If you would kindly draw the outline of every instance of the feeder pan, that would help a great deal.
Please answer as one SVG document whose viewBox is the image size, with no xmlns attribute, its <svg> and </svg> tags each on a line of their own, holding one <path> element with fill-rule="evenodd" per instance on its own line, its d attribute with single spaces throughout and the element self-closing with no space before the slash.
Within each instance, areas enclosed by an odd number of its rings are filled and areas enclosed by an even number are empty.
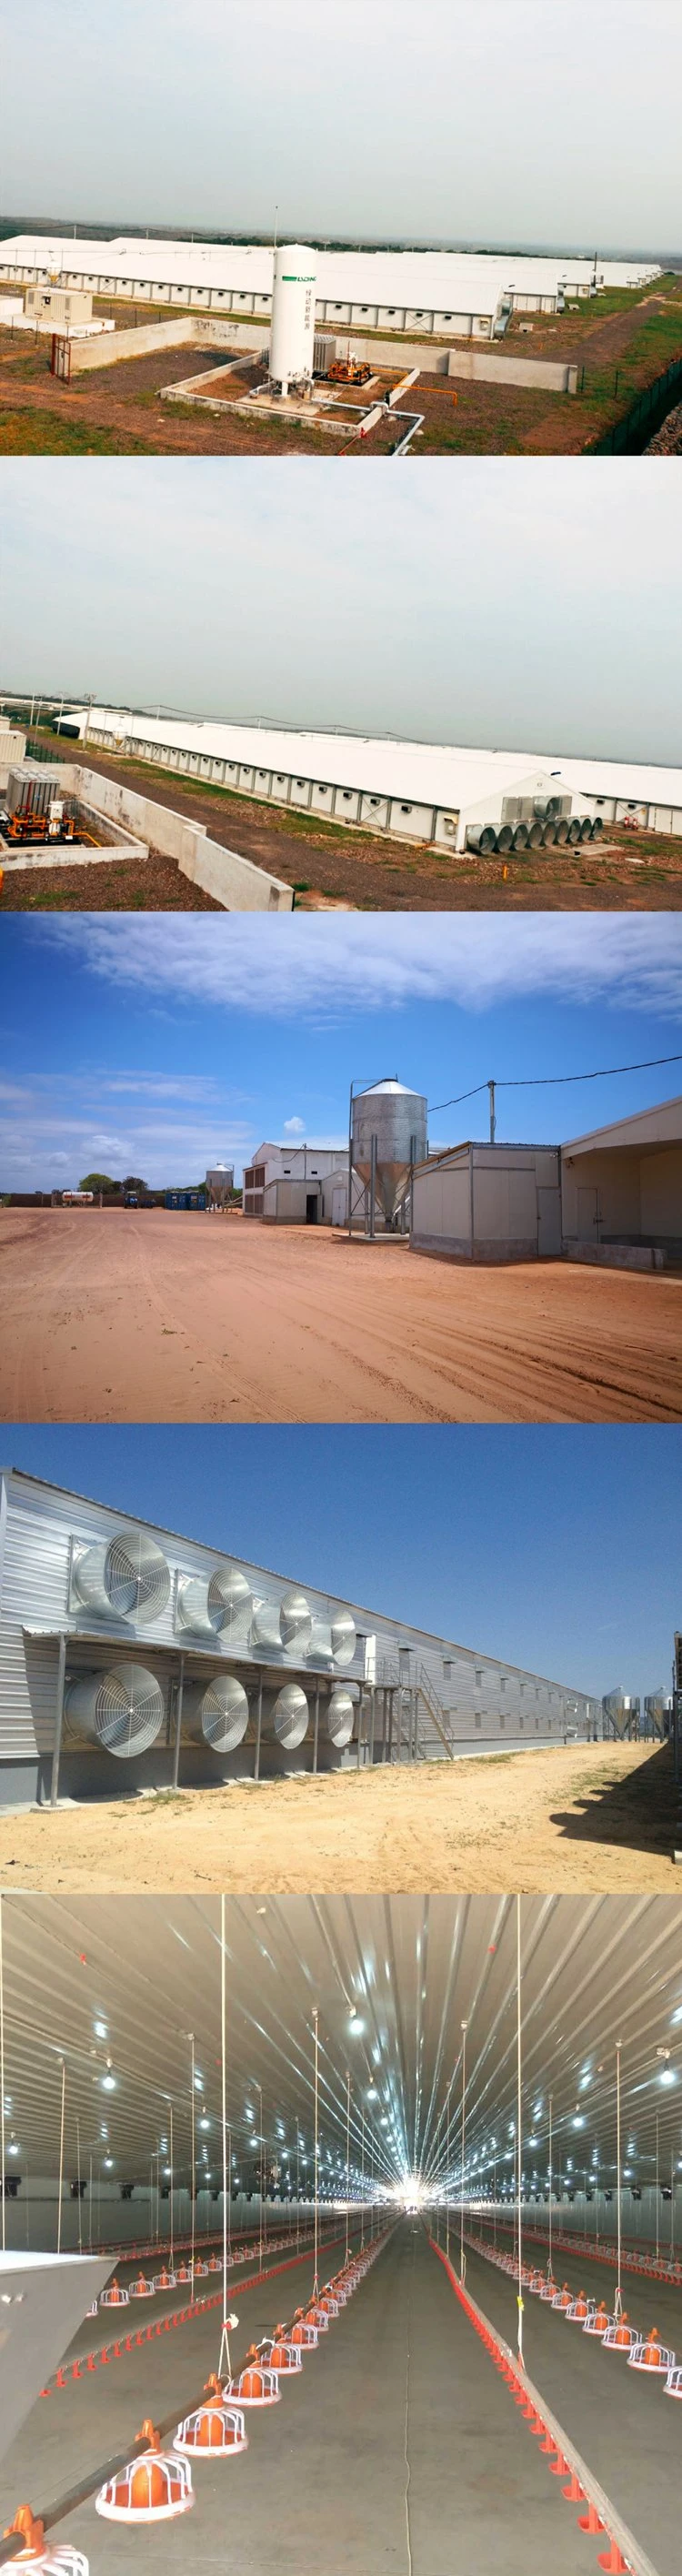
<svg viewBox="0 0 682 2576">
<path fill-rule="evenodd" d="M 608 2327 L 603 2338 L 603 2348 L 613 2348 L 628 2353 L 637 2345 L 641 2344 L 642 2339 L 638 2330 L 629 2323 L 625 2311 L 621 2316 Z"/>
<path fill-rule="evenodd" d="M 337 2317 L 339 2313 L 339 2302 L 331 2293 L 323 2292 L 320 2303 L 323 2311 L 331 2318 Z"/>
<path fill-rule="evenodd" d="M 96 2299 L 86 2311 L 86 2316 L 91 2317 L 96 2317 L 98 2313 L 98 2303 Z"/>
<path fill-rule="evenodd" d="M 209 2272 L 214 2273 L 218 2272 L 222 2270 L 222 2259 L 213 2253 L 209 2260 L 208 2268 Z"/>
<path fill-rule="evenodd" d="M 26 2505 L 19 2508 L 6 2536 L 22 2533 L 27 2545 L 12 2561 L 13 2565 L 30 2567 L 34 2576 L 89 2576 L 88 2559 L 69 2544 L 56 2544 L 54 2548 L 46 2545 L 43 2521 L 34 2517 L 30 2506 Z"/>
<path fill-rule="evenodd" d="M 544 2278 L 540 2293 L 540 2298 L 546 2303 L 554 2303 L 556 2295 L 556 2284 L 553 2277 Z"/>
<path fill-rule="evenodd" d="M 154 2285 L 153 2280 L 146 2278 L 141 2272 L 136 2281 L 130 2283 L 129 2298 L 140 2298 L 152 2296 L 154 2292 Z"/>
<path fill-rule="evenodd" d="M 261 2363 L 256 2347 L 252 2346 L 247 2354 L 244 2367 L 238 2378 L 228 2382 L 223 2394 L 228 2401 L 236 2400 L 240 2407 L 244 2405 L 263 2407 L 279 2401 L 280 2392 L 277 2374 L 272 2369 Z"/>
<path fill-rule="evenodd" d="M 318 2342 L 318 2333 L 316 2328 L 306 2321 L 302 2311 L 297 2310 L 290 2334 L 290 2342 L 305 2349 L 312 2349 L 316 2347 Z"/>
<path fill-rule="evenodd" d="M 609 2325 L 616 2322 L 615 2318 L 610 2318 L 602 2303 L 587 2316 L 583 2328 L 585 2333 L 600 2337 L 604 2335 Z"/>
<path fill-rule="evenodd" d="M 183 2284 L 191 2281 L 191 2268 L 184 2263 L 178 2266 L 176 2273 L 176 2280 L 178 2284 Z"/>
<path fill-rule="evenodd" d="M 587 2300 L 585 2294 L 580 2293 L 573 2300 L 566 2312 L 567 2318 L 571 2321 L 577 2321 L 584 2325 L 590 2313 L 594 2313 L 594 2303 Z"/>
<path fill-rule="evenodd" d="M 327 2331 L 329 2322 L 327 2314 L 320 2306 L 312 2305 L 306 2312 L 305 2321 L 315 2326 L 318 2331 Z"/>
<path fill-rule="evenodd" d="M 163 2270 L 154 2280 L 153 2285 L 155 2292 L 175 2287 L 177 2278 L 176 2272 Z"/>
<path fill-rule="evenodd" d="M 682 2399 L 682 2365 L 677 2364 L 669 2371 L 666 2383 L 665 2393 L 675 2398 Z"/>
<path fill-rule="evenodd" d="M 265 2339 L 259 2347 L 259 2357 L 268 2367 L 279 2375 L 301 2370 L 301 2354 L 300 2347 L 291 2343 L 286 2336 L 286 2329 L 278 2327 L 274 2339 Z"/>
<path fill-rule="evenodd" d="M 529 2276 L 528 2286 L 531 2292 L 536 2295 L 540 2295 L 544 2284 L 544 2275 L 538 2271 Z"/>
<path fill-rule="evenodd" d="M 95 2499 L 95 2509 L 101 2517 L 115 2522 L 143 2524 L 174 2518 L 190 2509 L 195 2502 L 189 2466 L 183 2460 L 161 2453 L 156 2435 L 151 2439 L 153 2428 L 145 2426 L 150 2435 L 150 2448 L 113 2476 L 102 2488 Z"/>
<path fill-rule="evenodd" d="M 566 2311 L 571 2304 L 571 2294 L 567 2284 L 565 2283 L 560 2290 L 555 2292 L 552 2301 L 553 2308 L 560 2311 Z"/>
<path fill-rule="evenodd" d="M 213 2399 L 188 2416 L 180 2425 L 173 2441 L 173 2451 L 185 2456 L 235 2457 L 249 2445 L 243 2412 L 237 2408 L 227 2407 Z"/>
<path fill-rule="evenodd" d="M 203 2278 L 208 2276 L 209 2267 L 207 2262 L 201 2261 L 195 2264 L 195 2279 L 200 2277 Z"/>
<path fill-rule="evenodd" d="M 647 2338 L 638 2338 L 636 2345 L 628 2357 L 628 2366 L 644 2371 L 668 2374 L 675 2366 L 676 2356 L 672 2350 L 661 2345 L 659 2339 L 657 2330 L 653 2329 Z"/>
<path fill-rule="evenodd" d="M 128 2304 L 129 2295 L 127 2290 L 121 2287 L 118 2282 L 114 2281 L 111 2286 L 102 2292 L 100 2298 L 100 2307 L 110 2307 Z"/>
</svg>

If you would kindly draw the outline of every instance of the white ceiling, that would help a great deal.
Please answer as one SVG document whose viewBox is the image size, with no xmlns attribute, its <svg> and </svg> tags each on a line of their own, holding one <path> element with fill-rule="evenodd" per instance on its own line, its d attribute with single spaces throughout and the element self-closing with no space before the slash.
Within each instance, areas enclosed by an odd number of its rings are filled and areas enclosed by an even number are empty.
<svg viewBox="0 0 682 2576">
<path fill-rule="evenodd" d="M 313 2008 L 319 2010 L 321 2150 L 345 2164 L 346 2074 L 351 2077 L 352 2161 L 360 2162 L 364 2119 L 366 2162 L 393 2181 L 412 2169 L 442 2181 L 447 2163 L 456 2178 L 461 2150 L 462 2022 L 466 2021 L 466 2160 L 484 2154 L 509 2176 L 516 2101 L 516 1902 L 514 1897 L 227 1897 L 226 1901 L 227 2105 L 237 2155 L 260 2129 L 258 2085 L 262 2086 L 263 2134 L 285 2168 L 298 2131 L 309 2155 L 313 2131 Z M 114 2180 L 144 2180 L 174 2111 L 174 2173 L 179 2184 L 190 2172 L 190 2032 L 203 2089 L 195 2094 L 197 2156 L 220 2176 L 220 1897 L 5 1897 L 3 1901 L 6 2147 L 13 2133 L 21 2148 L 16 2170 L 45 2175 L 58 2171 L 62 2056 L 66 2067 L 66 2170 L 75 2174 L 77 2121 L 81 2155 L 111 2153 Z M 652 2178 L 657 2115 L 662 2159 L 682 2155 L 682 1937 L 676 1898 L 523 1898 L 521 1902 L 524 2171 L 547 2171 L 548 2098 L 553 2094 L 554 2170 L 571 2156 L 578 2173 L 597 2146 L 605 2170 L 615 2155 L 615 2043 L 622 2041 L 623 2146 L 642 2180 Z"/>
</svg>

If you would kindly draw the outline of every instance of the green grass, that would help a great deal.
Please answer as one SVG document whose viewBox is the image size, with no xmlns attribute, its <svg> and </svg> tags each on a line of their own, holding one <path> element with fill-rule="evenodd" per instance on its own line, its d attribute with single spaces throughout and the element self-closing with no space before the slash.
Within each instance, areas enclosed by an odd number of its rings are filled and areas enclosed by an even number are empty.
<svg viewBox="0 0 682 2576">
<path fill-rule="evenodd" d="M 154 454 L 156 450 L 154 440 L 146 441 L 76 422 L 56 413 L 24 410 L 0 411 L 0 454 Z"/>
</svg>

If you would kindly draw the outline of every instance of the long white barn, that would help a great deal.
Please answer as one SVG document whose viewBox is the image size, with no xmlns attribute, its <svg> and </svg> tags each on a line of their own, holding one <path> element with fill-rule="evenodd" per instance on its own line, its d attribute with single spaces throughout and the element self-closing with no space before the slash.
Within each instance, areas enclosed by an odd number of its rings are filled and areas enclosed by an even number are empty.
<svg viewBox="0 0 682 2576">
<path fill-rule="evenodd" d="M 545 793 L 570 797 L 576 810 L 614 823 L 629 813 L 642 826 L 682 835 L 682 771 L 627 762 L 564 757 L 560 754 L 459 747 L 257 725 L 151 717 L 133 710 L 94 707 L 64 710 L 64 725 L 96 748 L 129 753 L 168 769 L 280 804 L 320 813 L 337 821 L 463 850 L 469 830 L 482 821 L 500 819 L 503 804 Z"/>
<path fill-rule="evenodd" d="M 553 313 L 566 302 L 607 288 L 641 286 L 661 273 L 657 264 L 507 253 L 360 250 L 313 252 L 317 272 L 316 321 L 340 329 L 347 326 L 489 339 L 507 310 Z M 90 288 L 97 294 L 265 319 L 271 305 L 273 253 L 269 246 L 219 245 L 122 237 L 109 241 L 22 234 L 0 241 L 0 278 L 23 282 L 44 281 Z"/>
</svg>

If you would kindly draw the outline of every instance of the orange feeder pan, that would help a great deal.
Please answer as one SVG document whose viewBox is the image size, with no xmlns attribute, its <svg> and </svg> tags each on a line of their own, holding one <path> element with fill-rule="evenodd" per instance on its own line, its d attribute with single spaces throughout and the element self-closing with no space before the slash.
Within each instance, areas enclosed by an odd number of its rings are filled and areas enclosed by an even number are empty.
<svg viewBox="0 0 682 2576">
<path fill-rule="evenodd" d="M 604 2306 L 600 2304 L 586 2319 L 582 2330 L 587 2334 L 603 2337 L 609 2325 L 615 2323 L 615 2318 L 610 2318 Z"/>
<path fill-rule="evenodd" d="M 96 2511 L 101 2517 L 115 2522 L 142 2524 L 174 2518 L 190 2509 L 195 2502 L 189 2466 L 183 2460 L 162 2454 L 159 2449 L 151 2449 L 148 2453 L 137 2458 L 105 2484 L 95 2499 Z"/>
<path fill-rule="evenodd" d="M 119 2282 L 115 2281 L 100 2294 L 100 2307 L 110 2307 L 128 2304 L 128 2291 L 120 2286 Z"/>
<path fill-rule="evenodd" d="M 616 2349 L 627 2354 L 642 2341 L 639 2331 L 628 2322 L 625 2311 L 613 2325 L 608 2327 L 603 2338 L 603 2348 Z"/>
<path fill-rule="evenodd" d="M 554 2309 L 561 2311 L 567 2311 L 572 2303 L 572 2295 L 566 2282 L 560 2290 L 556 2292 L 552 2300 L 552 2305 Z"/>
<path fill-rule="evenodd" d="M 297 2345 L 304 2349 L 314 2349 L 318 2342 L 318 2332 L 316 2327 L 306 2321 L 302 2311 L 297 2311 L 294 2319 L 289 2338 L 292 2344 Z"/>
<path fill-rule="evenodd" d="M 650 2335 L 645 2339 L 639 2339 L 628 2357 L 628 2366 L 644 2371 L 669 2374 L 675 2365 L 675 2355 L 672 2350 L 661 2345 L 657 2329 L 652 2329 Z"/>
<path fill-rule="evenodd" d="M 285 2327 L 278 2326 L 274 2339 L 264 2339 L 259 2348 L 259 2358 L 271 2369 L 279 2375 L 301 2370 L 301 2350 L 298 2344 L 294 2345 L 287 2337 Z"/>
<path fill-rule="evenodd" d="M 224 2392 L 225 2398 L 230 2401 L 235 2400 L 239 2406 L 265 2407 L 280 2401 L 280 2390 L 277 2373 L 261 2362 L 256 2346 L 252 2346 L 247 2354 L 244 2367 L 237 2380 L 230 2380 Z"/>
<path fill-rule="evenodd" d="M 182 2456 L 234 2457 L 246 2450 L 248 2443 L 243 2412 L 237 2408 L 227 2407 L 214 2400 L 205 2404 L 185 2419 L 179 2426 L 173 2442 L 173 2449 Z"/>
<path fill-rule="evenodd" d="M 13 2522 L 5 2536 L 22 2533 L 27 2544 L 11 2562 L 14 2566 L 31 2568 L 34 2576 L 89 2576 L 89 2563 L 86 2556 L 69 2544 L 45 2545 L 44 2525 L 41 2520 L 34 2518 L 30 2505 L 19 2507 Z"/>
<path fill-rule="evenodd" d="M 142 2298 L 154 2295 L 154 2284 L 152 2279 L 148 2279 L 141 2273 L 135 2282 L 131 2283 L 129 2293 L 129 2298 Z"/>
<path fill-rule="evenodd" d="M 154 2289 L 156 2292 L 175 2287 L 177 2277 L 175 2271 L 169 2272 L 164 2268 L 159 2275 L 154 2279 Z"/>
<path fill-rule="evenodd" d="M 590 2312 L 590 2303 L 584 2294 L 580 2293 L 571 2303 L 570 2307 L 566 2311 L 567 2318 L 571 2321 L 579 2322 L 584 2325 Z"/>
<path fill-rule="evenodd" d="M 313 2305 L 306 2312 L 305 2321 L 315 2326 L 318 2332 L 328 2330 L 329 2319 L 326 2312 L 321 2306 Z"/>
</svg>

